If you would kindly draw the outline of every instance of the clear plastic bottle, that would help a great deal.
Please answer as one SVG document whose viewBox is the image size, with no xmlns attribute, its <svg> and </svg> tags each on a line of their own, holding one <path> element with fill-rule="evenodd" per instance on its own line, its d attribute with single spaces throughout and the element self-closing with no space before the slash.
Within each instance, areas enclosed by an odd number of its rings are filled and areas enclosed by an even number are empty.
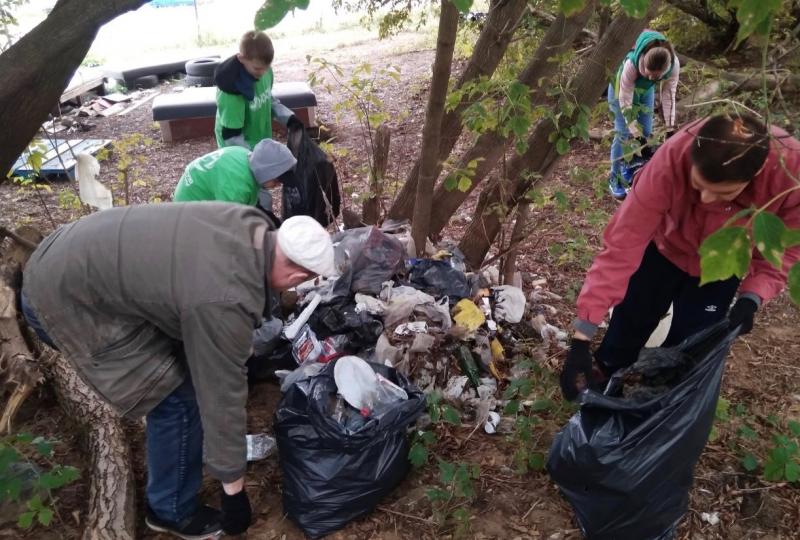
<svg viewBox="0 0 800 540">
<path fill-rule="evenodd" d="M 370 397 L 370 404 L 368 407 L 370 416 L 380 416 L 390 409 L 394 407 L 400 402 L 408 400 L 408 395 L 406 391 L 399 386 L 377 373 L 376 374 L 376 385 L 375 390 Z"/>
</svg>

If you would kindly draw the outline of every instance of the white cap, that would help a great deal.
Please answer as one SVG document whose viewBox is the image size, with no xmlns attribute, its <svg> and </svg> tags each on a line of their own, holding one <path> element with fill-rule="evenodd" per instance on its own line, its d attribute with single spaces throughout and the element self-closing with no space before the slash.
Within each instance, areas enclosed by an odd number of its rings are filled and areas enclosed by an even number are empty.
<svg viewBox="0 0 800 540">
<path fill-rule="evenodd" d="M 257 183 L 261 185 L 268 181 L 276 179 L 282 174 L 294 167 L 296 163 L 296 159 L 292 154 L 288 147 L 272 139 L 265 139 L 257 143 L 249 157 L 249 165 Z"/>
<path fill-rule="evenodd" d="M 302 215 L 291 217 L 284 221 L 278 230 L 277 237 L 278 246 L 287 258 L 296 264 L 321 276 L 332 277 L 339 275 L 335 264 L 333 243 L 329 234 L 314 218 Z"/>
</svg>

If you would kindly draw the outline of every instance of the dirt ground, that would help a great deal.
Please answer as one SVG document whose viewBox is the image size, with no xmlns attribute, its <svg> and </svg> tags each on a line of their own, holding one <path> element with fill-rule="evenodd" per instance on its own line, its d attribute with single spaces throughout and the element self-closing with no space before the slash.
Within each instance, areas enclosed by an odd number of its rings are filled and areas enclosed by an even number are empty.
<svg viewBox="0 0 800 540">
<path fill-rule="evenodd" d="M 738 339 L 728 359 L 722 393 L 730 412 L 721 412 L 714 433 L 697 467 L 690 509 L 680 527 L 680 539 L 787 539 L 800 537 L 800 492 L 794 484 L 766 482 L 761 472 L 775 433 L 786 433 L 788 420 L 800 420 L 800 367 L 795 363 L 800 354 L 800 311 L 783 295 L 760 310 L 753 333 Z M 481 539 L 568 539 L 580 537 L 571 510 L 544 471 L 517 472 L 512 456 L 519 444 L 515 433 L 488 435 L 465 419 L 462 426 L 436 425 L 438 442 L 433 451 L 447 460 L 479 464 L 480 476 L 474 481 L 475 499 L 458 505 L 467 510 L 466 524 L 440 520 L 425 491 L 437 483 L 438 471 L 435 461 L 411 473 L 392 495 L 381 501 L 376 511 L 329 537 L 338 540 L 465 537 Z M 573 300 L 592 255 L 600 246 L 599 233 L 616 205 L 603 191 L 604 172 L 589 176 L 578 173 L 583 169 L 605 170 L 606 148 L 600 143 L 581 144 L 557 166 L 555 186 L 566 194 L 566 204 L 538 207 L 533 211 L 528 238 L 521 248 L 520 268 L 528 279 L 547 279 L 547 289 L 564 298 L 551 303 L 557 313 L 548 317 L 549 322 L 566 329 L 572 316 Z M 397 42 L 365 43 L 333 51 L 325 56 L 347 71 L 367 57 L 376 66 L 392 63 L 401 67 L 402 75 L 397 84 L 385 86 L 380 97 L 393 115 L 390 175 L 402 180 L 418 151 L 425 104 L 424 81 L 429 77 L 433 51 L 426 49 L 397 53 Z M 97 125 L 83 137 L 118 139 L 138 132 L 153 142 L 139 145 L 131 152 L 143 159 L 136 167 L 140 181 L 133 189 L 132 203 L 169 199 L 185 164 L 215 147 L 212 137 L 170 144 L 162 143 L 148 103 L 127 115 L 90 120 Z M 80 435 L 61 414 L 48 390 L 42 389 L 27 402 L 19 419 L 19 431 L 51 434 L 62 442 L 57 448 L 60 461 L 83 470 L 80 480 L 59 492 L 58 515 L 50 530 L 35 529 L 25 534 L 8 526 L 0 535 L 9 538 L 78 538 L 85 515 L 89 481 L 85 456 L 80 451 Z M 281 476 L 276 457 L 251 464 L 246 478 L 255 516 L 247 538 L 268 539 L 304 538 L 301 532 L 283 515 L 280 495 Z M 0 223 L 11 226 L 32 222 L 45 230 L 79 217 L 82 210 L 59 207 L 59 192 L 72 189 L 64 183 L 52 184 L 52 192 L 42 194 L 50 212 L 50 218 L 35 194 L 5 183 L 0 186 Z M 317 90 L 320 119 L 330 130 L 335 148 L 349 148 L 347 155 L 337 152 L 336 163 L 344 187 L 357 196 L 365 187 L 360 168 L 366 159 L 354 118 L 335 118 L 331 111 L 342 95 Z M 262 383 L 252 387 L 249 404 L 250 432 L 269 432 L 280 391 L 275 384 Z M 534 451 L 546 452 L 554 434 L 567 418 L 566 408 L 541 413 L 530 443 Z M 145 480 L 141 426 L 132 423 L 129 431 L 136 458 L 135 467 L 140 508 Z M 563 358 L 563 350 L 535 342 L 530 354 L 549 373 L 555 373 Z M 305 62 L 292 57 L 276 60 L 276 81 L 305 79 Z M 456 215 L 446 235 L 456 238 L 470 218 L 473 200 Z M 547 375 L 537 396 L 561 401 L 555 377 Z M 104 164 L 100 180 L 115 186 L 117 155 Z M 755 454 L 761 464 L 751 473 L 741 465 L 745 453 Z M 215 483 L 208 479 L 203 493 L 211 504 L 217 504 Z M 147 532 L 140 510 L 139 531 L 142 538 L 167 538 Z M 161 92 L 171 92 L 180 82 L 163 83 Z M 742 437 L 742 425 L 748 425 L 756 436 Z"/>
</svg>

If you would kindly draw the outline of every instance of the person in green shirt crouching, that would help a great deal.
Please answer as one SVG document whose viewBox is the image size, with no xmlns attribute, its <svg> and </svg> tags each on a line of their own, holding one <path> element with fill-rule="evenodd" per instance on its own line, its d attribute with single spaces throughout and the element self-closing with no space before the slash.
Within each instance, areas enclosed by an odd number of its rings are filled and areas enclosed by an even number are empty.
<svg viewBox="0 0 800 540">
<path fill-rule="evenodd" d="M 217 110 L 215 121 L 215 135 L 218 147 L 241 146 L 251 149 L 262 140 L 272 138 L 272 117 L 285 126 L 304 125 L 294 115 L 291 110 L 272 97 L 273 73 L 271 66 L 274 56 L 274 48 L 268 36 L 262 32 L 248 31 L 240 40 L 239 53 L 222 62 L 215 71 L 214 80 L 218 89 L 216 94 Z"/>
<path fill-rule="evenodd" d="M 256 145 L 252 152 L 239 146 L 221 148 L 198 158 L 188 164 L 176 187 L 173 200 L 177 202 L 200 201 L 225 201 L 260 207 L 268 213 L 272 215 L 272 197 L 269 189 L 293 181 L 296 159 L 285 145 L 271 139 L 265 139 Z"/>
</svg>

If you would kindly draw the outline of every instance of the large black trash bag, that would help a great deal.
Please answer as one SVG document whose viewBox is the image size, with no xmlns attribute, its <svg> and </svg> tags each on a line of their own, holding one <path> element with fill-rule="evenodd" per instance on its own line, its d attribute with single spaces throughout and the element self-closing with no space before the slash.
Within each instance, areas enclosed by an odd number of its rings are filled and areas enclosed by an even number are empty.
<svg viewBox="0 0 800 540">
<path fill-rule="evenodd" d="M 622 391 L 625 384 L 665 386 L 665 391 L 646 400 L 611 396 L 588 390 L 579 396 L 580 410 L 557 435 L 551 447 L 547 464 L 549 473 L 573 507 L 584 535 L 591 540 L 646 540 L 671 538 L 675 527 L 687 510 L 694 467 L 707 441 L 713 422 L 726 357 L 738 330 L 730 331 L 726 320 L 688 338 L 678 346 L 670 348 L 645 349 L 640 357 L 643 362 L 613 376 L 606 393 Z"/>
<path fill-rule="evenodd" d="M 473 288 L 466 276 L 463 272 L 453 267 L 449 262 L 427 259 L 418 259 L 413 261 L 413 265 L 409 274 L 409 280 L 412 286 L 436 297 L 447 296 L 451 304 L 457 303 L 460 299 L 472 297 Z"/>
<path fill-rule="evenodd" d="M 310 137 L 304 128 L 291 129 L 287 138 L 288 147 L 297 160 L 294 172 L 295 180 L 292 184 L 284 183 L 282 190 L 283 221 L 295 215 L 307 215 L 312 217 L 325 227 L 331 223 L 339 215 L 341 202 L 338 178 L 335 168 L 329 157 Z"/>
<path fill-rule="evenodd" d="M 408 393 L 409 399 L 388 410 L 381 417 L 371 418 L 353 433 L 347 434 L 347 428 L 332 419 L 337 389 L 333 376 L 334 361 L 327 365 L 319 375 L 299 381 L 286 391 L 275 413 L 274 425 L 279 451 L 279 461 L 283 477 L 283 507 L 288 516 L 310 537 L 320 537 L 341 528 L 349 522 L 372 511 L 384 496 L 390 493 L 409 471 L 407 429 L 425 410 L 425 395 L 404 376 L 392 368 L 377 364 L 371 364 L 374 370 L 402 387 Z"/>
<path fill-rule="evenodd" d="M 337 298 L 330 302 L 320 305 L 313 313 L 307 322 L 319 339 L 324 339 L 332 336 L 345 334 L 348 336 L 347 353 L 355 353 L 360 350 L 374 345 L 383 332 L 384 327 L 380 318 L 370 314 L 366 311 L 357 311 L 355 302 L 349 298 Z"/>
</svg>

